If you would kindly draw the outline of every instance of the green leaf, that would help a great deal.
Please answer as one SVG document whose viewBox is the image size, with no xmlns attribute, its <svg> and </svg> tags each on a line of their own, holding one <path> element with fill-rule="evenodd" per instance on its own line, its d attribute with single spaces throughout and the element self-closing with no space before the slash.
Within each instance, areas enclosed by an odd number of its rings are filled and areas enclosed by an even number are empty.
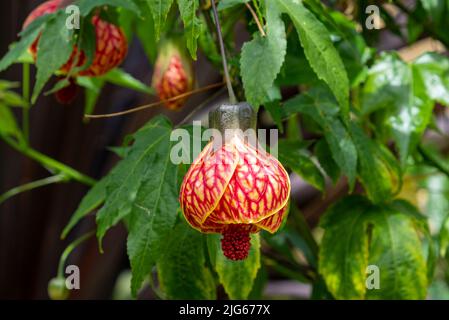
<svg viewBox="0 0 449 320">
<path fill-rule="evenodd" d="M 161 146 L 161 151 L 158 158 L 157 155 L 152 162 L 149 158 L 147 164 L 151 169 L 146 172 L 141 173 L 145 175 L 137 194 L 131 213 L 131 221 L 129 224 L 129 234 L 127 243 L 128 253 L 130 259 L 132 272 L 131 290 L 133 295 L 136 295 L 144 280 L 148 275 L 156 262 L 164 253 L 164 246 L 169 236 L 174 236 L 171 232 L 175 225 L 178 207 L 178 176 L 177 167 L 171 164 L 170 155 L 170 151 L 171 143 L 165 140 L 163 143 L 169 146 L 168 150 L 165 146 Z M 127 158 L 132 157 L 133 149 L 127 151 Z M 151 131 L 144 134 L 151 134 Z"/>
<path fill-rule="evenodd" d="M 340 176 L 340 168 L 333 159 L 331 151 L 325 139 L 321 139 L 315 146 L 314 152 L 322 168 L 326 173 L 330 177 L 334 184 L 337 182 Z"/>
<path fill-rule="evenodd" d="M 21 136 L 21 132 L 18 126 L 15 118 L 9 107 L 4 104 L 0 101 L 0 136 L 7 136 L 5 137 L 12 136 L 18 138 Z"/>
<path fill-rule="evenodd" d="M 216 286 L 211 271 L 206 266 L 206 260 L 204 246 L 204 235 L 191 228 L 184 221 L 180 221 L 174 230 L 167 244 L 165 253 L 157 264 L 158 274 L 161 288 L 169 299 L 187 299 L 191 300 L 206 299 L 216 299 Z"/>
<path fill-rule="evenodd" d="M 64 88 L 68 87 L 71 83 L 69 77 L 68 79 L 67 77 L 57 81 L 55 85 L 49 90 L 44 93 L 45 96 L 47 96 L 57 92 Z"/>
<path fill-rule="evenodd" d="M 58 13 L 51 19 L 47 22 L 46 27 L 43 31 L 38 44 L 37 67 L 36 83 L 34 89 L 32 99 L 32 103 L 35 103 L 36 99 L 46 83 L 53 74 L 55 72 L 67 62 L 73 50 L 73 30 L 69 30 L 66 26 L 66 14 L 62 11 L 58 11 Z"/>
<path fill-rule="evenodd" d="M 119 68 L 115 68 L 100 78 L 102 79 L 119 86 L 127 88 L 150 95 L 154 94 L 154 90 L 123 70 Z"/>
<path fill-rule="evenodd" d="M 166 19 L 171 7 L 173 0 L 147 0 L 148 5 L 152 13 L 154 24 L 154 29 L 156 41 L 159 40 L 161 32 L 165 24 Z"/>
<path fill-rule="evenodd" d="M 367 298 L 372 299 L 426 299 L 427 281 L 426 263 L 421 248 L 421 242 L 418 236 L 413 219 L 401 212 L 396 211 L 394 207 L 388 207 L 384 206 L 373 209 L 373 213 L 370 218 L 374 226 L 371 238 L 371 243 L 369 256 L 369 264 L 378 266 L 380 271 L 380 289 L 367 290 Z"/>
<path fill-rule="evenodd" d="M 383 53 L 380 58 L 373 66 L 370 70 L 366 83 L 363 89 L 362 106 L 362 112 L 365 114 L 378 110 L 377 114 L 380 122 L 380 131 L 383 130 L 391 134 L 399 150 L 401 163 L 404 164 L 408 156 L 414 149 L 419 141 L 431 118 L 433 105 L 433 101 L 429 98 L 425 84 L 426 80 L 422 78 L 420 68 L 416 67 L 412 64 L 408 65 L 399 58 L 396 54 L 389 53 Z"/>
<path fill-rule="evenodd" d="M 392 207 L 398 211 L 409 216 L 412 220 L 417 229 L 420 233 L 420 238 L 423 238 L 423 251 L 427 261 L 426 263 L 427 267 L 427 277 L 428 283 L 432 283 L 435 269 L 438 257 L 438 254 L 436 249 L 437 241 L 432 236 L 430 232 L 430 224 L 426 216 L 425 216 L 418 211 L 418 209 L 408 202 L 404 200 L 397 200 L 392 203 Z"/>
<path fill-rule="evenodd" d="M 337 99 L 344 119 L 349 119 L 349 83 L 347 74 L 342 61 L 330 38 L 330 34 L 323 24 L 299 1 L 287 0 L 276 0 L 282 11 L 288 14 L 293 22 L 299 35 L 300 41 L 310 65 L 315 72 L 319 79 L 323 80 L 329 87 Z"/>
<path fill-rule="evenodd" d="M 101 78 L 81 77 L 76 78 L 77 84 L 85 88 L 85 101 L 84 114 L 92 114 L 95 107 L 97 101 L 101 93 L 101 91 L 105 84 L 105 80 Z"/>
<path fill-rule="evenodd" d="M 0 91 L 3 91 L 11 89 L 18 88 L 20 87 L 20 83 L 16 82 L 13 82 L 5 80 L 0 80 Z"/>
<path fill-rule="evenodd" d="M 423 159 L 423 163 L 428 165 L 434 167 L 447 176 L 449 176 L 449 164 L 446 157 L 441 155 L 439 149 L 426 143 L 422 143 L 418 146 L 418 150 Z"/>
<path fill-rule="evenodd" d="M 143 281 L 163 252 L 163 245 L 174 226 L 176 219 L 178 206 L 178 167 L 170 161 L 170 151 L 173 143 L 170 141 L 171 125 L 164 117 L 156 117 L 134 135 L 134 143 L 128 149 L 125 156 L 107 177 L 105 205 L 98 211 L 97 220 L 98 226 L 97 235 L 100 242 L 106 231 L 121 220 L 126 219 L 129 228 L 128 245 L 128 251 L 133 275 L 131 285 L 134 296 L 141 286 Z"/>
<path fill-rule="evenodd" d="M 160 211 L 169 203 L 177 205 L 176 187 L 177 183 L 173 179 L 176 174 L 177 166 L 170 161 L 170 152 L 172 144 L 170 137 L 172 126 L 166 118 L 160 116 L 153 119 L 133 136 L 135 140 L 125 159 L 121 160 L 108 176 L 108 181 L 106 187 L 106 198 L 105 203 L 98 213 L 97 218 L 97 235 L 100 244 L 103 237 L 108 229 L 113 226 L 136 210 L 143 208 L 147 209 L 154 215 L 164 214 L 168 218 L 176 214 L 176 209 L 172 212 L 164 212 Z M 147 200 L 143 201 L 141 190 L 148 190 Z"/>
<path fill-rule="evenodd" d="M 94 61 L 96 50 L 96 32 L 95 28 L 90 19 L 90 15 L 82 21 L 81 29 L 78 42 L 80 43 L 78 45 L 80 49 L 85 54 L 86 60 L 82 66 L 74 68 L 71 71 L 72 74 L 86 69 L 91 66 L 92 62 Z"/>
<path fill-rule="evenodd" d="M 150 62 L 154 63 L 156 59 L 157 55 L 157 43 L 156 36 L 154 30 L 154 23 L 153 19 L 152 14 L 148 6 L 143 7 L 143 20 L 136 22 L 136 33 Z"/>
<path fill-rule="evenodd" d="M 286 41 L 285 27 L 277 7 L 273 1 L 268 1 L 267 6 L 266 20 L 267 18 L 266 36 L 262 37 L 259 33 L 256 33 L 253 39 L 243 45 L 240 62 L 242 80 L 247 101 L 256 109 L 263 103 L 268 101 L 269 91 L 273 86 L 274 81 L 280 71 L 285 58 L 287 42 Z"/>
<path fill-rule="evenodd" d="M 365 285 L 365 271 L 368 264 L 368 255 L 369 247 L 367 234 L 368 226 L 365 216 L 370 208 L 370 203 L 364 198 L 357 196 L 353 196 L 344 199 L 331 207 L 322 218 L 320 224 L 326 230 L 321 243 L 319 255 L 319 272 L 325 279 L 328 289 L 336 299 L 363 299 L 366 290 Z"/>
<path fill-rule="evenodd" d="M 61 235 L 61 238 L 65 238 L 77 223 L 87 215 L 100 206 L 104 202 L 106 195 L 106 188 L 107 178 L 103 178 L 92 187 L 82 200 L 77 209 L 64 229 Z"/>
<path fill-rule="evenodd" d="M 304 55 L 304 52 L 301 47 L 295 47 L 296 43 L 297 42 L 293 42 L 292 37 L 289 37 L 288 41 L 288 45 L 287 54 L 285 58 L 285 61 L 281 69 L 281 71 L 276 80 L 276 84 L 283 86 L 293 86 L 303 84 L 312 86 L 317 85 L 320 81 L 315 74 Z M 299 46 L 299 40 L 297 45 Z"/>
<path fill-rule="evenodd" d="M 275 100 L 275 101 L 265 103 L 265 107 L 267 111 L 268 111 L 281 134 L 285 131 L 284 130 L 282 122 L 282 113 L 280 104 L 279 100 Z"/>
<path fill-rule="evenodd" d="M 354 123 L 350 123 L 350 127 L 351 133 L 358 152 L 359 168 L 360 179 L 365 189 L 370 200 L 376 203 L 389 200 L 398 191 L 401 185 L 401 175 L 400 168 L 396 160 L 389 150 L 379 143 L 369 139 L 360 127 Z"/>
<path fill-rule="evenodd" d="M 241 4 L 247 3 L 251 0 L 221 0 L 218 5 L 217 10 L 219 11 L 227 9 L 235 6 Z"/>
<path fill-rule="evenodd" d="M 129 44 L 133 39 L 133 33 L 135 29 L 135 27 L 136 21 L 140 22 L 140 20 L 138 16 L 133 12 L 128 10 L 118 9 L 118 23 L 117 23 L 122 29 Z M 140 3 L 137 5 L 141 5 Z"/>
<path fill-rule="evenodd" d="M 285 232 L 286 236 L 294 246 L 301 250 L 306 258 L 308 262 L 312 267 L 316 268 L 318 259 L 318 246 L 315 240 L 311 230 L 304 216 L 295 204 L 290 204 L 290 211 L 289 219 L 285 228 Z"/>
<path fill-rule="evenodd" d="M 431 230 L 435 231 L 442 230 L 444 222 L 446 217 L 449 213 L 449 180 L 447 176 L 442 174 L 432 174 L 426 179 L 420 187 L 427 192 L 426 201 L 424 209 L 424 214 L 428 217 L 429 223 Z"/>
<path fill-rule="evenodd" d="M 196 13 L 199 7 L 199 3 L 198 0 L 177 0 L 180 12 L 184 25 L 184 37 L 186 38 L 187 46 L 193 59 L 196 60 L 197 58 L 197 44 L 202 28 L 202 21 L 196 17 Z"/>
<path fill-rule="evenodd" d="M 85 16 L 89 15 L 91 11 L 95 8 L 108 5 L 110 6 L 119 7 L 129 10 L 139 15 L 141 13 L 137 5 L 133 1 L 129 0 L 78 0 L 77 4 L 79 8 L 81 15 Z"/>
<path fill-rule="evenodd" d="M 439 235 L 439 243 L 440 253 L 439 251 L 440 256 L 444 258 L 446 255 L 447 250 L 449 246 L 449 214 L 448 214 L 442 225 Z"/>
<path fill-rule="evenodd" d="M 259 300 L 263 299 L 264 295 L 264 290 L 268 282 L 269 278 L 268 272 L 266 266 L 262 265 L 258 272 L 251 291 L 249 295 L 248 296 L 248 300 Z"/>
<path fill-rule="evenodd" d="M 0 103 L 3 103 L 8 106 L 13 107 L 23 107 L 23 108 L 28 106 L 28 104 L 21 96 L 16 93 L 12 91 L 1 91 L 1 88 L 0 90 Z"/>
<path fill-rule="evenodd" d="M 389 204 L 375 205 L 360 196 L 348 196 L 330 208 L 323 217 L 321 223 L 325 230 L 321 245 L 319 272 L 324 278 L 330 292 L 338 299 L 361 299 L 365 297 L 371 299 L 424 299 L 426 295 L 427 281 L 427 270 L 420 239 L 417 232 L 423 223 L 423 218 L 412 206 L 404 201 L 395 201 Z M 380 279 L 378 288 L 367 289 L 366 285 L 369 279 L 366 274 L 368 265 L 373 265 L 378 267 Z"/>
<path fill-rule="evenodd" d="M 279 161 L 291 169 L 302 178 L 319 190 L 323 192 L 325 185 L 325 181 L 323 175 L 320 170 L 312 159 L 310 153 L 307 149 L 305 144 L 300 141 L 286 140 L 279 140 L 278 147 Z"/>
<path fill-rule="evenodd" d="M 216 254 L 215 261 L 215 269 L 219 277 L 220 282 L 223 286 L 230 299 L 239 299 L 237 300 L 247 299 L 251 291 L 259 269 L 260 267 L 260 239 L 259 234 L 253 234 L 251 237 L 251 247 L 249 255 L 245 260 L 239 261 L 233 261 L 226 258 L 223 253 L 220 247 L 220 235 L 208 235 L 208 241 L 216 248 L 212 252 Z"/>
<path fill-rule="evenodd" d="M 444 0 L 420 0 L 420 3 L 427 13 L 432 22 L 437 26 L 441 23 L 445 16 L 444 13 L 448 11 L 445 10 L 449 4 Z"/>
<path fill-rule="evenodd" d="M 426 89 L 426 93 L 431 99 L 444 105 L 449 106 L 449 59 L 442 55 L 435 53 L 427 53 L 417 58 L 413 63 L 413 67 L 421 78 Z"/>
<path fill-rule="evenodd" d="M 7 54 L 0 60 L 0 71 L 7 69 L 10 65 L 17 61 L 27 50 L 37 38 L 42 29 L 47 21 L 55 15 L 45 15 L 36 19 L 24 30 L 20 34 L 21 38 L 18 42 L 11 45 L 9 50 Z"/>
<path fill-rule="evenodd" d="M 284 112 L 289 115 L 299 112 L 311 117 L 322 129 L 327 143 L 331 151 L 333 160 L 338 164 L 342 171 L 348 178 L 351 188 L 354 186 L 357 168 L 357 151 L 355 146 L 349 133 L 342 122 L 339 117 L 339 108 L 337 103 L 328 89 L 323 86 L 318 86 L 287 101 L 284 105 Z"/>
</svg>

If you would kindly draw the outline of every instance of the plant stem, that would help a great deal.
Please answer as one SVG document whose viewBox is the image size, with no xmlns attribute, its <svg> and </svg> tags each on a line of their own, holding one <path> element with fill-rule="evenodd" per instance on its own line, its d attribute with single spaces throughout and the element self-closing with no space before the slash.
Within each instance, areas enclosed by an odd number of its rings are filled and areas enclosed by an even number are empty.
<svg viewBox="0 0 449 320">
<path fill-rule="evenodd" d="M 64 266 L 68 257 L 75 248 L 94 234 L 95 232 L 92 231 L 82 236 L 70 244 L 66 248 L 63 252 L 60 258 L 58 266 L 58 270 L 57 277 L 64 277 Z"/>
<path fill-rule="evenodd" d="M 177 96 L 149 104 L 137 107 L 123 111 L 114 113 L 97 115 L 90 115 L 86 114 L 84 117 L 88 119 L 107 118 L 124 115 L 130 114 L 136 112 L 153 107 L 158 106 L 167 102 L 175 101 L 179 99 L 189 97 L 189 96 L 222 86 L 225 84 L 222 82 L 213 84 L 181 94 Z"/>
<path fill-rule="evenodd" d="M 280 264 L 276 261 L 267 257 L 264 257 L 264 261 L 267 266 L 271 267 L 278 272 L 283 275 L 298 281 L 298 282 L 305 283 L 311 283 L 313 279 L 311 279 L 307 276 L 301 273 L 284 266 Z"/>
<path fill-rule="evenodd" d="M 21 193 L 35 189 L 52 184 L 62 182 L 67 180 L 67 177 L 63 174 L 59 174 L 39 180 L 28 183 L 14 188 L 8 191 L 1 195 L 0 196 L 0 204 L 4 203 L 7 200 Z"/>
<path fill-rule="evenodd" d="M 449 166 L 447 166 L 445 160 L 437 158 L 437 157 L 425 149 L 422 145 L 423 144 L 419 144 L 417 148 L 422 157 L 430 163 L 442 173 L 449 177 Z"/>
<path fill-rule="evenodd" d="M 267 36 L 262 26 L 262 24 L 258 17 L 256 13 L 253 9 L 249 3 L 245 3 L 246 6 L 252 15 L 260 32 L 263 37 Z"/>
<path fill-rule="evenodd" d="M 25 101 L 27 105 L 23 108 L 22 118 L 22 122 L 24 142 L 27 144 L 29 143 L 29 120 L 30 98 L 30 64 L 28 63 L 23 63 L 22 67 L 23 71 L 23 76 L 22 74 L 23 79 L 22 86 L 23 86 L 22 91 L 23 100 Z"/>
<path fill-rule="evenodd" d="M 264 23 L 263 16 L 260 10 L 260 8 L 257 0 L 253 0 L 252 2 L 256 10 L 259 20 L 262 24 Z"/>
<path fill-rule="evenodd" d="M 230 78 L 227 61 L 226 56 L 221 28 L 216 7 L 215 0 L 212 0 L 211 2 L 215 21 L 220 48 L 223 64 L 224 73 L 227 86 L 230 103 L 236 103 L 237 101 L 235 94 L 233 90 L 232 85 Z"/>
<path fill-rule="evenodd" d="M 3 137 L 4 141 L 8 143 L 11 147 L 20 152 L 26 156 L 38 162 L 45 167 L 54 171 L 64 174 L 68 179 L 77 181 L 84 184 L 89 186 L 93 186 L 96 182 L 95 180 L 62 163 L 39 152 L 27 146 L 19 145 L 13 140 L 7 137 Z"/>
<path fill-rule="evenodd" d="M 185 118 L 181 120 L 175 128 L 177 128 L 181 126 L 187 122 L 197 111 L 201 109 L 208 104 L 214 100 L 223 93 L 224 93 L 224 87 L 222 88 L 207 98 L 190 112 L 191 113 L 187 114 Z"/>
</svg>

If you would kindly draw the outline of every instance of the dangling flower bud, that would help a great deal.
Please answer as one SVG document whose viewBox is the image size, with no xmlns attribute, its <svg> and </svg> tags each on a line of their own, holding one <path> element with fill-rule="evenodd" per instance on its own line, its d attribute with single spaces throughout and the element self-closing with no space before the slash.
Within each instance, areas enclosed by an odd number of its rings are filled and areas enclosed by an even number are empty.
<svg viewBox="0 0 449 320">
<path fill-rule="evenodd" d="M 65 300 L 67 299 L 69 295 L 69 291 L 66 286 L 66 279 L 63 277 L 58 277 L 50 280 L 48 286 L 48 294 L 51 300 Z"/>
<path fill-rule="evenodd" d="M 273 234 L 280 227 L 287 210 L 290 191 L 290 181 L 287 173 L 277 159 L 243 138 L 241 132 L 251 128 L 255 131 L 255 117 L 251 107 L 246 103 L 235 105 L 223 105 L 210 115 L 210 124 L 225 134 L 224 144 L 217 145 L 216 141 L 211 141 L 204 149 L 188 170 L 181 187 L 180 200 L 182 211 L 186 219 L 193 228 L 205 233 L 221 233 L 223 237 L 221 243 L 224 255 L 230 260 L 241 260 L 247 258 L 250 247 L 250 233 L 255 233 L 263 229 Z"/>
<path fill-rule="evenodd" d="M 123 32 L 119 27 L 105 21 L 101 20 L 99 16 L 93 16 L 92 23 L 95 28 L 96 38 L 96 49 L 92 63 L 89 66 L 71 74 L 72 77 L 81 76 L 93 77 L 102 75 L 106 73 L 121 64 L 127 53 L 128 47 L 127 40 Z M 33 20 L 43 15 L 55 12 L 62 4 L 62 0 L 50 0 L 37 7 L 27 18 L 23 26 L 24 30 Z M 71 55 L 67 63 L 62 66 L 59 71 L 63 74 L 69 74 L 75 67 L 83 67 L 86 62 L 86 55 L 75 46 Z M 28 49 L 36 62 L 40 35 Z"/>
<path fill-rule="evenodd" d="M 187 56 L 185 52 L 180 45 L 178 45 L 176 41 L 170 40 L 172 41 L 165 41 L 162 45 L 155 65 L 152 84 L 161 100 L 166 100 L 185 93 L 191 91 L 193 87 L 193 69 L 191 61 Z M 166 107 L 171 110 L 179 110 L 184 104 L 187 98 L 182 98 L 177 100 L 164 102 Z"/>
</svg>

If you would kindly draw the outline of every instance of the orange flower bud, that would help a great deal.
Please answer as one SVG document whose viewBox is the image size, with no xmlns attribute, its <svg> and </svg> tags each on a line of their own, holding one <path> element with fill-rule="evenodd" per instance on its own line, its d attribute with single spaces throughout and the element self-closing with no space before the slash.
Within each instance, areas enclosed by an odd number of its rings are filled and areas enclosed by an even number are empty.
<svg viewBox="0 0 449 320">
<path fill-rule="evenodd" d="M 238 134 L 231 134 L 220 147 L 214 146 L 214 141 L 210 142 L 204 149 L 188 170 L 181 187 L 180 197 L 181 209 L 186 219 L 193 228 L 205 233 L 223 233 L 222 246 L 224 255 L 231 260 L 241 260 L 247 257 L 250 247 L 250 239 L 249 234 L 258 232 L 262 229 L 272 233 L 276 232 L 281 225 L 287 210 L 290 191 L 290 181 L 287 173 L 281 164 L 271 155 L 247 142 Z M 221 106 L 214 114 L 220 124 L 226 122 L 221 129 L 248 129 L 247 125 L 255 122 L 250 119 L 242 120 L 237 118 L 244 114 L 254 117 L 250 106 L 246 104 Z"/>
<path fill-rule="evenodd" d="M 152 85 L 155 89 L 158 95 L 161 100 L 166 100 L 185 93 L 191 91 L 193 87 L 193 68 L 191 62 L 185 53 L 175 41 L 165 41 L 162 46 L 156 62 L 152 81 Z M 165 102 L 166 107 L 171 110 L 179 110 L 184 104 L 187 98 L 182 98 L 177 100 Z"/>
</svg>

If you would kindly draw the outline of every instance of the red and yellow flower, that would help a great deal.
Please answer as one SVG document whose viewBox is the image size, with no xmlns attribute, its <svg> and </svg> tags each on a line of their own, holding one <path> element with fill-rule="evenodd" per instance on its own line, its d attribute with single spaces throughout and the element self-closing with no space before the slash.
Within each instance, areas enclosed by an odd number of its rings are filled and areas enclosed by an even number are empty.
<svg viewBox="0 0 449 320">
<path fill-rule="evenodd" d="M 165 41 L 161 47 L 161 49 L 155 64 L 155 68 L 152 81 L 152 85 L 155 89 L 160 100 L 166 100 L 191 91 L 193 87 L 193 69 L 191 61 L 186 54 L 177 43 L 176 41 L 171 40 L 169 41 Z M 187 98 L 187 97 L 175 100 L 165 101 L 164 105 L 171 110 L 179 110 L 184 104 Z"/>
<path fill-rule="evenodd" d="M 250 247 L 250 233 L 254 233 L 264 230 L 273 233 L 278 230 L 287 212 L 290 189 L 290 181 L 287 173 L 281 164 L 271 155 L 247 142 L 240 135 L 235 134 L 220 146 L 215 148 L 213 140 L 207 145 L 188 170 L 181 187 L 180 197 L 181 209 L 186 219 L 192 227 L 203 233 L 219 233 L 223 235 L 221 243 L 224 255 L 231 260 L 241 260 L 247 257 Z"/>
<path fill-rule="evenodd" d="M 84 69 L 71 76 L 89 76 L 91 77 L 103 75 L 117 66 L 124 60 L 128 50 L 127 40 L 121 28 L 103 20 L 98 16 L 93 16 L 92 20 L 96 33 L 96 50 L 94 58 L 91 64 Z M 58 10 L 62 5 L 62 0 L 50 0 L 42 4 L 32 11 L 25 21 L 23 27 L 24 29 L 37 18 L 43 15 L 52 13 Z M 75 46 L 73 51 L 67 63 L 61 67 L 60 72 L 67 75 L 74 67 L 82 67 L 86 62 L 86 56 L 84 52 L 79 52 L 78 48 Z M 35 61 L 36 60 L 38 50 L 39 36 L 33 43 L 29 49 Z"/>
</svg>

